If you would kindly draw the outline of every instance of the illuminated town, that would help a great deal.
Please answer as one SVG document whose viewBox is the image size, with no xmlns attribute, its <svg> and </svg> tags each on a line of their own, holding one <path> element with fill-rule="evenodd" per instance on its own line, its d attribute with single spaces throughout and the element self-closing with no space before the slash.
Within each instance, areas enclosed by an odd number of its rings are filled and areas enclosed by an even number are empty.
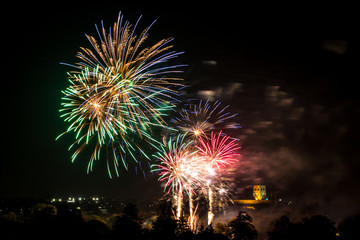
<svg viewBox="0 0 360 240">
<path fill-rule="evenodd" d="M 98 196 L 91 196 L 87 197 L 81 196 L 71 196 L 67 197 L 55 197 L 48 199 L 44 199 L 40 202 L 19 202 L 17 206 L 5 200 L 1 200 L 0 213 L 11 211 L 24 217 L 31 212 L 35 214 L 33 211 L 38 212 L 44 211 L 45 208 L 50 214 L 57 215 L 59 210 L 62 209 L 68 211 L 78 212 L 88 221 L 93 218 L 100 219 L 107 224 L 108 227 L 111 228 L 111 224 L 115 221 L 115 217 L 120 216 L 126 206 L 131 201 L 125 200 L 114 199 Z M 249 194 L 249 199 L 230 199 L 225 203 L 220 201 L 214 204 L 215 220 L 220 216 L 221 217 L 225 216 L 229 211 L 236 212 L 240 210 L 249 211 L 254 211 L 259 207 L 264 208 L 278 207 L 282 205 L 288 205 L 292 204 L 292 201 L 284 202 L 281 198 L 275 199 L 269 199 L 265 185 L 252 185 L 252 195 Z M 144 224 L 149 224 L 159 216 L 159 204 L 163 201 L 162 199 L 154 201 L 132 201 L 131 204 L 135 204 L 144 221 Z M 203 224 L 206 224 L 206 219 L 203 219 Z M 206 208 L 206 203 L 203 203 L 204 207 Z M 207 218 L 206 214 L 202 217 Z M 175 212 L 169 211 L 170 214 Z"/>
</svg>

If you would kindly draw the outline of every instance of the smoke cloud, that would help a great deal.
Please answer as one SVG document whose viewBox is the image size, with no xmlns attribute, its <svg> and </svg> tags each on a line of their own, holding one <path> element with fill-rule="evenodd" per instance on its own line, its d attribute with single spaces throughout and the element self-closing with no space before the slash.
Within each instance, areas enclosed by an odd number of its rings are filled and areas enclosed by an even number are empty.
<svg viewBox="0 0 360 240">
<path fill-rule="evenodd" d="M 355 140 L 359 131 L 360 113 L 360 106 L 359 102 L 347 99 L 334 98 L 328 86 L 319 89 L 319 83 L 303 82 L 294 82 L 290 84 L 284 79 L 276 79 L 270 75 L 266 81 L 255 80 L 254 76 L 245 75 L 222 87 L 206 91 L 208 97 L 216 98 L 231 106 L 231 112 L 238 113 L 238 121 L 242 127 L 230 133 L 239 139 L 242 146 L 241 153 L 242 157 L 235 169 L 234 199 L 252 198 L 250 189 L 253 184 L 265 184 L 269 195 L 277 204 L 280 198 L 283 204 L 254 210 L 246 210 L 253 216 L 255 225 L 260 233 L 269 231 L 273 221 L 283 215 L 289 216 L 293 221 L 297 221 L 306 216 L 317 214 L 323 214 L 337 222 L 348 216 L 360 211 L 360 193 L 358 186 L 359 182 L 355 168 L 359 169 L 359 163 L 360 155 L 356 150 Z M 222 222 L 235 218 L 239 209 L 235 209 L 224 216 L 218 216 L 214 221 Z M 264 80 L 266 73 L 262 72 L 258 76 Z"/>
</svg>

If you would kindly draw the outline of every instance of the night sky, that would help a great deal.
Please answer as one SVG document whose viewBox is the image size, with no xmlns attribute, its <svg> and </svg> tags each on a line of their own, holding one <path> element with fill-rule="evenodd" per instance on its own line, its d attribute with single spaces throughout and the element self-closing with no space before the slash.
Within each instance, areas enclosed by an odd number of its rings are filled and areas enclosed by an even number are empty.
<svg viewBox="0 0 360 240">
<path fill-rule="evenodd" d="M 242 128 L 233 133 L 240 139 L 242 159 L 238 169 L 236 189 L 239 193 L 253 184 L 262 183 L 272 190 L 311 207 L 332 213 L 336 216 L 347 215 L 359 210 L 360 194 L 358 141 L 360 105 L 357 83 L 358 76 L 357 51 L 359 44 L 354 37 L 359 30 L 351 6 L 339 5 L 270 6 L 246 5 L 241 3 L 220 1 L 203 5 L 167 4 L 133 4 L 103 1 L 99 4 L 86 3 L 79 4 L 60 2 L 47 5 L 12 5 L 4 10 L 6 17 L 2 22 L 3 46 L 2 80 L 5 84 L 2 116 L 5 133 L 0 169 L 0 197 L 30 197 L 39 198 L 48 196 L 93 195 L 116 197 L 126 199 L 153 199 L 162 195 L 162 189 L 151 174 L 145 180 L 141 173 L 136 174 L 134 169 L 126 171 L 122 168 L 120 178 L 109 179 L 105 164 L 101 161 L 96 162 L 93 173 L 86 174 L 87 158 L 79 157 L 75 163 L 70 162 L 71 153 L 66 150 L 72 142 L 71 136 L 55 141 L 56 137 L 67 128 L 59 114 L 61 93 L 67 86 L 66 72 L 72 70 L 59 62 L 74 63 L 76 53 L 80 46 L 90 47 L 84 33 L 96 35 L 95 25 L 104 20 L 105 26 L 112 26 L 121 10 L 127 20 L 133 23 L 143 14 L 139 29 L 143 29 L 157 19 L 149 34 L 149 39 L 156 41 L 169 37 L 174 37 L 175 50 L 185 52 L 179 60 L 189 66 L 184 69 L 184 79 L 189 86 L 188 91 L 195 97 L 206 90 L 212 93 L 211 97 L 231 105 L 230 110 L 238 114 L 237 119 Z M 210 65 L 205 61 L 216 61 L 216 65 Z"/>
</svg>

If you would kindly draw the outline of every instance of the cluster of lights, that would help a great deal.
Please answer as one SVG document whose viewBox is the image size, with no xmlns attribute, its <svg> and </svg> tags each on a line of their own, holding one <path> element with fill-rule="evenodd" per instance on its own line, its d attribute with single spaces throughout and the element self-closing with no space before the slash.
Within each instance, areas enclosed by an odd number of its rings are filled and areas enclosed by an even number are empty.
<svg viewBox="0 0 360 240">
<path fill-rule="evenodd" d="M 65 202 L 70 203 L 81 202 L 86 201 L 87 198 L 80 197 L 76 198 L 74 197 L 70 197 L 66 199 L 66 200 L 62 198 L 53 198 L 51 199 L 51 203 L 53 203 L 60 202 L 58 203 Z M 98 202 L 99 201 L 99 197 L 91 197 L 87 199 L 90 201 Z"/>
</svg>

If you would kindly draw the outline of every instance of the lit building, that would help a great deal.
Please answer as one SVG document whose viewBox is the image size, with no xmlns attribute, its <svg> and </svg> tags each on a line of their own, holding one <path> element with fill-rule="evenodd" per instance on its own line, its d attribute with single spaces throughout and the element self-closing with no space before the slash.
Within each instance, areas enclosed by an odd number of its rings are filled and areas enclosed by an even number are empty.
<svg viewBox="0 0 360 240">
<path fill-rule="evenodd" d="M 264 200 L 266 195 L 266 189 L 265 185 L 253 185 L 253 195 L 255 200 Z"/>
<path fill-rule="evenodd" d="M 253 195 L 254 199 L 247 199 L 231 200 L 235 203 L 242 205 L 244 205 L 246 208 L 255 209 L 254 205 L 267 205 L 272 203 L 268 198 L 266 195 L 266 189 L 265 185 L 253 185 L 252 190 L 253 188 Z"/>
</svg>

